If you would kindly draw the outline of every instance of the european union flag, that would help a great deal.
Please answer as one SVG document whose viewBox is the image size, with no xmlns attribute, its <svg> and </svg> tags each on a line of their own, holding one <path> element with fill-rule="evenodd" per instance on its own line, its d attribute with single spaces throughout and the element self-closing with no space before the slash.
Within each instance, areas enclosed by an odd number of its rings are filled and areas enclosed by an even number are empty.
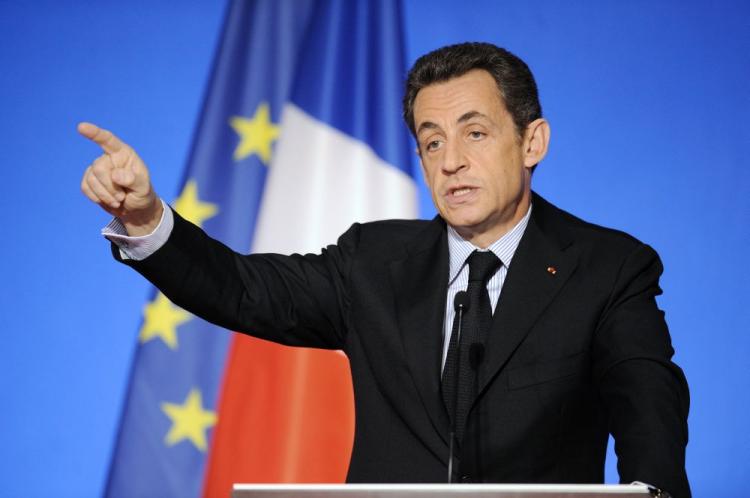
<svg viewBox="0 0 750 498">
<path fill-rule="evenodd" d="M 303 0 L 292 2 L 256 1 L 235 1 L 230 5 L 180 194 L 173 206 L 178 212 L 236 250 L 246 252 L 250 246 L 269 162 L 277 136 L 282 105 L 288 99 L 303 33 L 309 18 L 312 2 Z M 229 334 L 175 307 L 160 293 L 156 292 L 152 301 L 146 305 L 126 401 L 105 494 L 112 497 L 159 496 L 191 497 L 201 494 L 210 432 L 217 420 L 216 405 L 229 344 Z"/>
<path fill-rule="evenodd" d="M 414 217 L 417 213 L 416 189 L 409 167 L 409 137 L 399 118 L 404 62 L 400 4 L 396 1 L 290 0 L 231 1 L 180 195 L 172 206 L 182 215 L 234 249 L 283 252 L 315 251 L 333 241 L 352 222 L 391 217 Z M 290 349 L 238 335 L 230 341 L 230 335 L 179 309 L 158 292 L 146 306 L 128 393 L 106 491 L 108 497 L 228 495 L 231 481 L 341 481 L 346 473 L 353 427 L 348 364 L 341 353 Z M 329 452 L 325 459 L 307 450 L 323 447 Z"/>
</svg>

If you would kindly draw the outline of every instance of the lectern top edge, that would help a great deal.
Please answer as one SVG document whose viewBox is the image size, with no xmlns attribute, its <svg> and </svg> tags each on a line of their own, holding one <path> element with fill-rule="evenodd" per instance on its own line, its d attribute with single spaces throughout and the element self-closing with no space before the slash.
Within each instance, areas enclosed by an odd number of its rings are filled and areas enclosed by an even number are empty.
<svg viewBox="0 0 750 498">
<path fill-rule="evenodd" d="M 234 485 L 232 498 L 278 498 L 282 497 L 295 498 L 428 498 L 568 498 L 607 498 L 613 496 L 620 498 L 644 498 L 653 496 L 648 486 L 643 484 L 621 485 L 564 484 L 470 484 L 460 485 L 438 484 L 239 484 Z"/>
</svg>

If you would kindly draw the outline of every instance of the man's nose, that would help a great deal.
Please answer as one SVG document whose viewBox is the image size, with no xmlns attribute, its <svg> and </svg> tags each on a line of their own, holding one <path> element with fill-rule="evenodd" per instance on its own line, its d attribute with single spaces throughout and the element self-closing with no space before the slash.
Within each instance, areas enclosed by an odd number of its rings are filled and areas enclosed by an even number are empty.
<svg viewBox="0 0 750 498">
<path fill-rule="evenodd" d="M 454 174 L 469 166 L 464 149 L 460 143 L 453 141 L 444 145 L 445 149 L 443 168 L 444 174 Z"/>
</svg>

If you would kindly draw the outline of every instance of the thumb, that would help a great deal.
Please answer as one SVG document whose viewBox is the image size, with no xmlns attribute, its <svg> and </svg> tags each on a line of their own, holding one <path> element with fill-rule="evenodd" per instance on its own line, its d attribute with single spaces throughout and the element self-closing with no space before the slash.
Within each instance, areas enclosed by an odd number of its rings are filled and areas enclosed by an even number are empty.
<svg viewBox="0 0 750 498">
<path fill-rule="evenodd" d="M 135 175 L 131 168 L 115 168 L 112 172 L 112 181 L 117 185 L 124 188 L 132 190 L 132 187 L 135 182 Z"/>
<path fill-rule="evenodd" d="M 136 194 L 147 194 L 150 190 L 150 183 L 148 171 L 139 161 L 131 161 L 131 163 L 123 167 L 113 169 L 111 178 L 114 183 L 123 188 L 131 191 Z"/>
</svg>

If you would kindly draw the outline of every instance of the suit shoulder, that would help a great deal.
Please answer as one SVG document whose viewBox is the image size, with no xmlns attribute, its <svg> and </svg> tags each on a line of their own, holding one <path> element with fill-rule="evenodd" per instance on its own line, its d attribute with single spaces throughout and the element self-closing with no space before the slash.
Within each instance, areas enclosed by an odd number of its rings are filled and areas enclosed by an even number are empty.
<svg viewBox="0 0 750 498">
<path fill-rule="evenodd" d="M 580 267 L 585 269 L 586 278 L 600 284 L 609 282 L 612 289 L 619 280 L 630 281 L 643 274 L 649 279 L 658 278 L 663 270 L 661 259 L 654 249 L 628 233 L 588 222 L 550 204 L 545 202 L 539 212 L 538 220 L 543 232 L 553 240 L 557 240 L 563 250 L 569 246 L 575 250 L 578 256 Z"/>
<path fill-rule="evenodd" d="M 406 219 L 392 219 L 353 224 L 351 228 L 345 233 L 339 241 L 340 244 L 343 239 L 356 239 L 356 244 L 360 251 L 373 255 L 378 254 L 382 256 L 394 255 L 394 253 L 399 253 L 406 247 L 414 241 L 420 239 L 424 234 L 431 233 L 435 230 L 444 229 L 441 219 L 437 218 L 432 220 Z"/>
<path fill-rule="evenodd" d="M 362 230 L 374 233 L 387 234 L 411 234 L 430 225 L 435 220 L 411 219 L 387 219 L 363 223 L 361 224 Z"/>
<path fill-rule="evenodd" d="M 535 209 L 539 203 L 539 208 L 544 211 L 542 218 L 542 225 L 549 229 L 565 235 L 570 239 L 579 242 L 609 246 L 613 248 L 619 247 L 626 251 L 632 251 L 635 247 L 644 245 L 642 241 L 624 231 L 592 223 L 559 208 L 540 198 L 540 202 L 535 202 Z"/>
<path fill-rule="evenodd" d="M 540 208 L 536 219 L 543 231 L 560 242 L 561 248 L 572 244 L 577 247 L 584 261 L 592 267 L 606 268 L 617 271 L 628 261 L 634 260 L 638 266 L 653 266 L 661 268 L 661 260 L 655 250 L 635 237 L 623 231 L 603 226 L 586 221 L 553 205 L 538 196 L 534 201 L 534 209 Z"/>
<path fill-rule="evenodd" d="M 378 245 L 383 244 L 406 243 L 411 240 L 424 230 L 428 229 L 434 222 L 429 220 L 409 219 L 388 219 L 364 223 L 360 225 L 362 241 L 371 244 Z"/>
</svg>

